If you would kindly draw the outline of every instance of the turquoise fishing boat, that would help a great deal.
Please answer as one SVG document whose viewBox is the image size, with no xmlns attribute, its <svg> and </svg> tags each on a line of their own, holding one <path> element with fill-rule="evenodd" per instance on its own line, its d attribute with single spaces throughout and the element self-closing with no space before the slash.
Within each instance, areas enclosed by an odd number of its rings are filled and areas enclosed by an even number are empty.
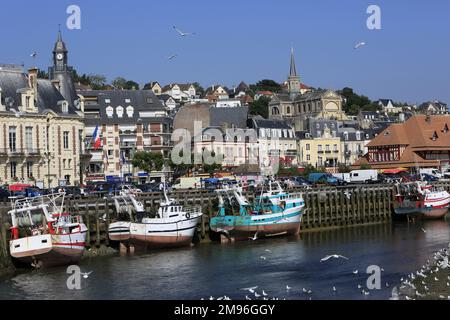
<svg viewBox="0 0 450 320">
<path fill-rule="evenodd" d="M 300 229 L 302 215 L 305 207 L 305 203 L 301 194 L 291 194 L 287 193 L 283 190 L 278 182 L 273 181 L 268 184 L 268 189 L 262 191 L 253 204 L 246 199 L 242 192 L 242 188 L 234 186 L 230 187 L 226 186 L 221 189 L 216 190 L 219 200 L 219 208 L 217 216 L 212 218 L 210 224 L 212 231 L 224 235 L 230 239 L 238 240 L 245 240 L 284 235 L 295 235 L 299 233 Z"/>
</svg>

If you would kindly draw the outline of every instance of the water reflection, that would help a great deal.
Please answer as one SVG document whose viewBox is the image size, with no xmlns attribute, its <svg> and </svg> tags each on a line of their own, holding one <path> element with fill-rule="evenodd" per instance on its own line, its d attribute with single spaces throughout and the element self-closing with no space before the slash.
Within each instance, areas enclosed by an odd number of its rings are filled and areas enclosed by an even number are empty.
<svg viewBox="0 0 450 320">
<path fill-rule="evenodd" d="M 82 290 L 68 290 L 66 286 L 67 276 L 65 268 L 61 268 L 23 273 L 0 284 L 0 299 L 7 299 L 205 299 L 227 295 L 233 299 L 245 299 L 246 292 L 241 288 L 257 286 L 271 297 L 295 299 L 388 299 L 393 285 L 398 283 L 400 278 L 415 270 L 427 260 L 431 253 L 447 245 L 450 241 L 449 224 L 445 221 L 429 221 L 422 224 L 408 224 L 401 222 L 379 225 L 330 230 L 303 234 L 298 238 L 283 238 L 239 243 L 224 246 L 219 244 L 199 245 L 191 249 L 155 252 L 133 257 L 123 257 L 115 256 L 84 261 L 81 265 L 82 271 L 94 271 L 88 279 L 82 279 Z M 369 265 L 378 265 L 385 270 L 382 274 L 383 290 L 371 291 L 369 296 L 362 295 L 358 285 L 364 286 L 368 276 L 365 272 Z M 336 253 L 346 256 L 351 260 L 330 260 L 326 262 L 319 262 L 322 257 Z M 303 294 L 302 288 L 312 289 L 312 295 Z M 286 292 L 286 285 L 293 288 Z M 333 285 L 338 292 L 332 292 Z"/>
</svg>

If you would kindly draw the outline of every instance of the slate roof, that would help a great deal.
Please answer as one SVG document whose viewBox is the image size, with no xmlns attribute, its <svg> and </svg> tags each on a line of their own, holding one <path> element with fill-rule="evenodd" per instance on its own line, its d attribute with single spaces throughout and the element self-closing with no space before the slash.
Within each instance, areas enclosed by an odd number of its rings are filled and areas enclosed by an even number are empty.
<svg viewBox="0 0 450 320">
<path fill-rule="evenodd" d="M 239 128 L 246 128 L 247 121 L 249 108 L 246 106 L 240 106 L 242 107 L 224 108 L 219 108 L 211 107 L 210 112 L 210 126 L 221 126 L 225 124 Z"/>
<path fill-rule="evenodd" d="M 98 111 L 100 114 L 101 124 L 136 124 L 140 118 L 142 120 L 161 121 L 169 121 L 168 117 L 157 118 L 153 117 L 141 117 L 139 113 L 142 112 L 165 112 L 165 108 L 156 95 L 150 90 L 113 90 L 109 91 L 105 90 L 95 90 L 91 91 L 79 91 L 79 94 L 86 97 L 97 97 L 97 104 L 93 104 L 91 103 L 85 104 L 85 111 Z M 122 118 L 119 118 L 116 112 L 116 108 L 120 106 L 124 107 L 124 114 Z M 99 119 L 86 118 L 85 122 L 88 125 L 98 124 Z M 127 106 L 131 106 L 135 109 L 132 117 L 128 117 L 126 110 Z M 110 106 L 113 108 L 114 112 L 112 117 L 107 117 L 106 108 Z M 109 104 L 104 100 L 109 99 Z M 130 100 L 130 102 L 126 102 L 126 98 Z"/>
<path fill-rule="evenodd" d="M 2 88 L 2 104 L 6 106 L 7 111 L 11 108 L 18 110 L 21 103 L 21 97 L 19 91 L 22 89 L 29 89 L 28 76 L 27 74 L 17 68 L 8 68 L 2 67 L 0 70 L 0 88 Z M 44 79 L 38 79 L 37 83 L 38 87 L 37 106 L 39 113 L 49 110 L 61 115 L 76 115 L 76 109 L 70 106 L 69 105 L 68 113 L 64 114 L 61 109 L 61 102 L 65 100 L 61 94 L 53 85 L 50 80 Z"/>
<path fill-rule="evenodd" d="M 258 128 L 279 129 L 292 129 L 292 127 L 288 125 L 285 121 L 279 120 L 256 119 L 254 119 L 257 129 Z"/>
</svg>

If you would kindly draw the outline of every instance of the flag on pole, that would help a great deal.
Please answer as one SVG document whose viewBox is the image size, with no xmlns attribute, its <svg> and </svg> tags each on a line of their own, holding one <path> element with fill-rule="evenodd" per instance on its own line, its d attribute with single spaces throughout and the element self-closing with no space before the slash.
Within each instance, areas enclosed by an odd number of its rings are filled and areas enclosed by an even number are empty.
<svg viewBox="0 0 450 320">
<path fill-rule="evenodd" d="M 93 147 L 95 150 L 99 149 L 101 145 L 101 141 L 100 134 L 99 126 L 97 125 L 94 131 L 93 136 Z"/>
</svg>

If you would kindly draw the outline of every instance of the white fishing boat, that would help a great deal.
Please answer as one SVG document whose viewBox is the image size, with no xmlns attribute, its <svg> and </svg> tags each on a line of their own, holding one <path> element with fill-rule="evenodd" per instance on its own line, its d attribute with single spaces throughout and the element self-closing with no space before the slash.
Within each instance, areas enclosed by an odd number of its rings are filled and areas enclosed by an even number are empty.
<svg viewBox="0 0 450 320">
<path fill-rule="evenodd" d="M 137 200 L 135 194 L 131 193 L 123 193 L 117 196 L 113 197 L 118 217 L 118 221 L 111 223 L 109 227 L 109 238 L 113 241 L 118 241 L 125 246 L 141 249 L 174 247 L 187 246 L 191 244 L 196 229 L 200 218 L 202 215 L 200 207 L 185 208 L 176 203 L 174 199 L 169 199 L 165 191 L 164 193 L 165 200 L 161 202 L 158 211 L 152 214 L 145 211 L 143 204 Z"/>
<path fill-rule="evenodd" d="M 12 202 L 12 209 L 9 213 L 12 220 L 10 247 L 10 253 L 12 257 L 18 259 L 23 262 L 28 263 L 37 268 L 71 264 L 76 263 L 80 260 L 84 252 L 87 229 L 82 220 L 82 216 L 74 216 L 64 211 L 64 203 L 65 193 L 53 194 L 30 198 L 16 199 Z"/>
</svg>

